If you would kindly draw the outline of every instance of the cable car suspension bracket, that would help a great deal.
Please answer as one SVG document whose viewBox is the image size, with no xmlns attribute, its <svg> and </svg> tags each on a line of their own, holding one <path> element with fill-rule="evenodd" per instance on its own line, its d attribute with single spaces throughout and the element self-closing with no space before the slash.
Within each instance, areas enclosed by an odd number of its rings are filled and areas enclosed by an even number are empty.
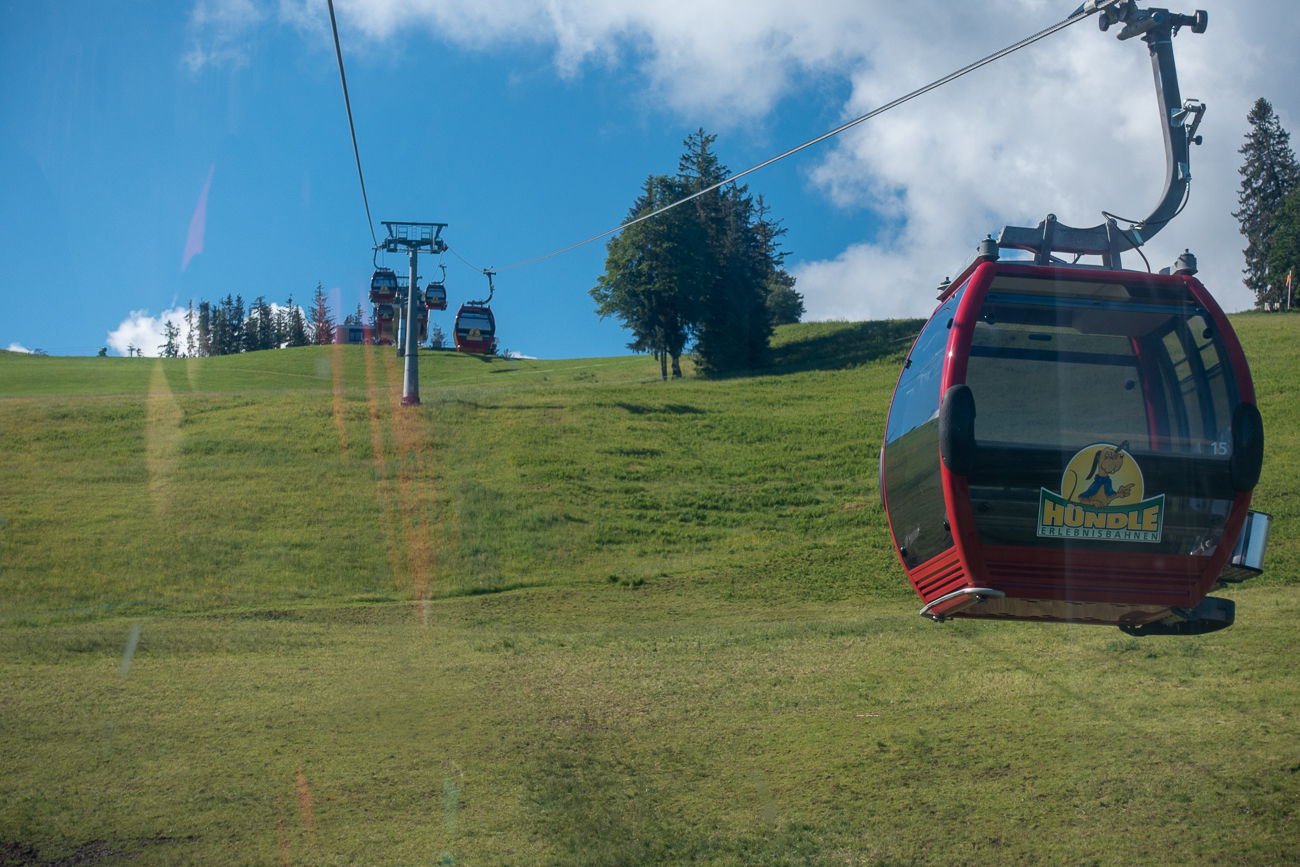
<svg viewBox="0 0 1300 867">
<path fill-rule="evenodd" d="M 1105 213 L 1106 223 L 1084 230 L 1062 224 L 1051 214 L 1035 228 L 1006 226 L 998 237 L 997 246 L 1034 252 L 1036 265 L 1046 265 L 1061 261 L 1053 253 L 1102 256 L 1105 268 L 1121 270 L 1121 253 L 1140 248 L 1175 217 L 1186 203 L 1192 177 L 1190 170 L 1190 145 L 1203 143 L 1198 131 L 1207 106 L 1198 100 L 1181 99 L 1172 40 L 1182 27 L 1189 27 L 1194 34 L 1205 33 L 1209 14 L 1201 10 L 1190 16 L 1156 8 L 1141 10 L 1134 0 L 1107 3 L 1089 0 L 1075 14 L 1098 13 L 1102 32 L 1117 24 L 1125 25 L 1117 38 L 1123 41 L 1140 36 L 1149 46 L 1161 114 L 1166 156 L 1166 177 L 1163 198 L 1150 216 L 1122 230 L 1113 216 Z"/>
<path fill-rule="evenodd" d="M 486 306 L 490 304 L 494 294 L 494 287 L 493 278 L 498 273 L 490 268 L 482 269 L 482 273 L 488 278 L 490 290 L 487 299 L 480 301 L 473 301 L 469 302 L 471 305 Z"/>
</svg>

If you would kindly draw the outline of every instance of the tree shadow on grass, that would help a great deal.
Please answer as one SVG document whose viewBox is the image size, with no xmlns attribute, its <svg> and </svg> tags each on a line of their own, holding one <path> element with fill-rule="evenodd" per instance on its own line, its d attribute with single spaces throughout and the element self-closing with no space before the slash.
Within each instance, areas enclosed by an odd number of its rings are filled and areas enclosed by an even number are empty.
<svg viewBox="0 0 1300 867">
<path fill-rule="evenodd" d="M 684 415 L 697 415 L 706 414 L 704 410 L 689 405 L 679 404 L 667 404 L 663 406 L 650 406 L 620 402 L 615 405 L 634 415 L 661 414 Z"/>
<path fill-rule="evenodd" d="M 773 337 L 769 365 L 759 369 L 728 372 L 714 375 L 716 379 L 769 375 L 784 375 L 813 370 L 844 370 L 870 363 L 891 356 L 905 353 L 926 321 L 922 318 L 860 322 L 815 322 L 779 327 Z"/>
</svg>

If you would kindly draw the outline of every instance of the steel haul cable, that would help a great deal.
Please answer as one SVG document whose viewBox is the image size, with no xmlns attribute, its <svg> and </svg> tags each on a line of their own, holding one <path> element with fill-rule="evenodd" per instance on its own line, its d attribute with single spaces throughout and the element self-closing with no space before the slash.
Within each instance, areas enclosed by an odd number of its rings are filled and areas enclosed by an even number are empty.
<svg viewBox="0 0 1300 867">
<path fill-rule="evenodd" d="M 355 129 L 346 80 L 334 8 L 332 0 L 328 0 L 328 5 L 337 59 L 354 150 L 358 172 L 368 223 L 374 244 L 378 247 L 368 203 Z"/>
<path fill-rule="evenodd" d="M 585 245 L 657 216 L 795 154 L 955 80 L 1019 50 L 1035 43 L 1119 2 L 1119 0 L 1108 0 L 1096 4 L 1093 10 L 1082 7 L 1069 17 L 1054 25 L 948 75 L 845 123 L 838 127 L 728 178 L 654 211 L 625 222 L 614 228 L 579 242 L 547 254 L 495 269 L 499 272 L 513 269 L 544 260 Z"/>
<path fill-rule="evenodd" d="M 760 163 L 663 207 L 620 224 L 614 228 L 552 252 L 492 270 L 498 273 L 542 261 L 589 244 L 669 211 L 824 141 L 1037 42 L 1116 4 L 1122 0 L 1092 0 L 1066 19 L 988 56 L 845 123 L 827 132 Z M 342 58 L 335 25 L 334 34 L 341 78 L 343 74 Z M 475 267 L 453 250 L 453 254 L 470 268 Z M 331 23 L 334 25 L 333 2 L 329 0 Z M 360 158 L 357 150 L 357 161 L 359 177 L 361 172 Z M 354 152 L 356 148 L 355 129 L 353 129 Z M 352 119 L 349 103 L 348 112 L 350 126 Z M 344 79 L 345 103 L 347 99 L 346 83 Z"/>
</svg>

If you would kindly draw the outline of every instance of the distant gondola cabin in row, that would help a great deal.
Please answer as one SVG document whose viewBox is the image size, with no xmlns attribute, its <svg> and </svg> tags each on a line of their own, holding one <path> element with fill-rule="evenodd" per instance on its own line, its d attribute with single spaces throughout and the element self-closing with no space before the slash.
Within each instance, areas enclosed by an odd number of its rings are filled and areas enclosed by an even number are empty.
<svg viewBox="0 0 1300 867">
<path fill-rule="evenodd" d="M 447 296 L 446 289 L 443 283 L 439 282 L 430 282 L 426 288 L 425 297 L 425 305 L 428 310 L 437 310 L 441 311 L 447 309 Z"/>
<path fill-rule="evenodd" d="M 484 354 L 494 351 L 496 342 L 495 333 L 495 319 L 489 306 L 477 304 L 463 304 L 457 314 L 454 327 L 454 342 L 458 351 L 469 353 Z"/>
<path fill-rule="evenodd" d="M 398 289 L 398 280 L 395 272 L 387 268 L 378 268 L 372 276 L 369 298 L 373 304 L 391 304 L 396 300 Z"/>
</svg>

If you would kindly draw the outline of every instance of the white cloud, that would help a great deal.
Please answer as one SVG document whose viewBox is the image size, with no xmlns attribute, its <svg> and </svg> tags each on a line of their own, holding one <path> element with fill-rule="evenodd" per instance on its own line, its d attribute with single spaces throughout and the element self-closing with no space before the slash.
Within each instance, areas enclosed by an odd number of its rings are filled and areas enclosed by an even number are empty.
<svg viewBox="0 0 1300 867">
<path fill-rule="evenodd" d="M 505 355 L 505 357 L 510 359 L 531 360 L 537 360 L 537 357 L 526 355 L 516 351 L 508 351 Z"/>
<path fill-rule="evenodd" d="M 149 316 L 147 310 L 132 311 L 116 329 L 108 333 L 107 345 L 119 355 L 125 356 L 131 348 L 138 350 L 146 357 L 157 357 L 162 354 L 160 348 L 166 341 L 164 329 L 168 321 L 175 323 L 180 329 L 180 343 L 183 351 L 189 331 L 186 319 L 187 310 L 181 306 L 163 312 L 156 317 Z"/>
<path fill-rule="evenodd" d="M 248 62 L 247 45 L 251 34 L 268 15 L 262 6 L 252 0 L 197 0 L 191 13 L 190 28 L 193 37 L 190 51 L 182 58 L 192 71 L 196 72 L 205 66 L 214 65 L 245 66 Z"/>
<path fill-rule="evenodd" d="M 31 354 L 33 351 L 16 342 L 9 344 L 7 349 L 11 352 L 27 354 Z"/>
<path fill-rule="evenodd" d="M 1121 43 L 1090 20 L 866 124 L 800 159 L 830 208 L 872 209 L 889 223 L 879 237 L 861 239 L 832 260 L 794 264 L 812 318 L 926 314 L 933 306 L 932 286 L 955 271 L 981 238 L 1006 224 L 1035 225 L 1049 212 L 1081 228 L 1101 222 L 1101 209 L 1143 218 L 1155 204 L 1164 177 L 1163 149 L 1146 46 L 1138 40 Z M 417 25 L 433 38 L 484 52 L 526 43 L 551 48 L 558 75 L 575 76 L 587 65 L 633 65 L 643 73 L 650 96 L 690 121 L 714 128 L 763 121 L 780 101 L 815 79 L 838 78 L 852 84 L 843 117 L 855 116 L 1058 20 L 1073 10 L 1075 0 L 989 0 L 979 4 L 934 0 L 811 0 L 793 7 L 781 0 L 668 0 L 642 4 L 607 0 L 336 0 L 341 27 L 364 47 L 383 45 Z M 1210 106 L 1204 125 L 1205 146 L 1193 152 L 1193 196 L 1185 213 L 1150 244 L 1146 252 L 1157 271 L 1188 246 L 1200 257 L 1203 280 L 1229 310 L 1252 302 L 1240 281 L 1242 240 L 1230 212 L 1236 207 L 1238 149 L 1253 99 L 1268 96 L 1290 130 L 1300 125 L 1300 89 L 1285 84 L 1298 76 L 1292 36 L 1300 30 L 1300 5 L 1291 0 L 1200 0 L 1211 12 L 1208 34 L 1182 33 L 1175 41 L 1185 97 L 1201 98 Z M 200 0 L 194 18 L 219 54 L 222 34 L 247 34 L 271 9 L 248 0 Z M 329 32 L 324 0 L 277 0 L 277 18 L 323 42 Z M 1128 267 L 1142 264 L 1130 253 Z"/>
<path fill-rule="evenodd" d="M 585 63 L 608 64 L 631 61 L 645 73 L 652 90 L 674 107 L 745 117 L 761 115 L 788 89 L 793 76 L 808 70 L 830 71 L 856 56 L 872 20 L 858 0 L 828 0 L 803 6 L 795 15 L 784 0 L 705 2 L 697 0 L 661 0 L 655 3 L 633 3 L 623 0 L 371 0 L 335 0 L 340 28 L 381 43 L 414 26 L 447 41 L 482 50 L 523 43 L 540 44 L 552 49 L 557 70 L 564 76 L 575 76 Z M 330 31 L 325 0 L 278 0 L 279 19 L 325 38 Z"/>
</svg>

